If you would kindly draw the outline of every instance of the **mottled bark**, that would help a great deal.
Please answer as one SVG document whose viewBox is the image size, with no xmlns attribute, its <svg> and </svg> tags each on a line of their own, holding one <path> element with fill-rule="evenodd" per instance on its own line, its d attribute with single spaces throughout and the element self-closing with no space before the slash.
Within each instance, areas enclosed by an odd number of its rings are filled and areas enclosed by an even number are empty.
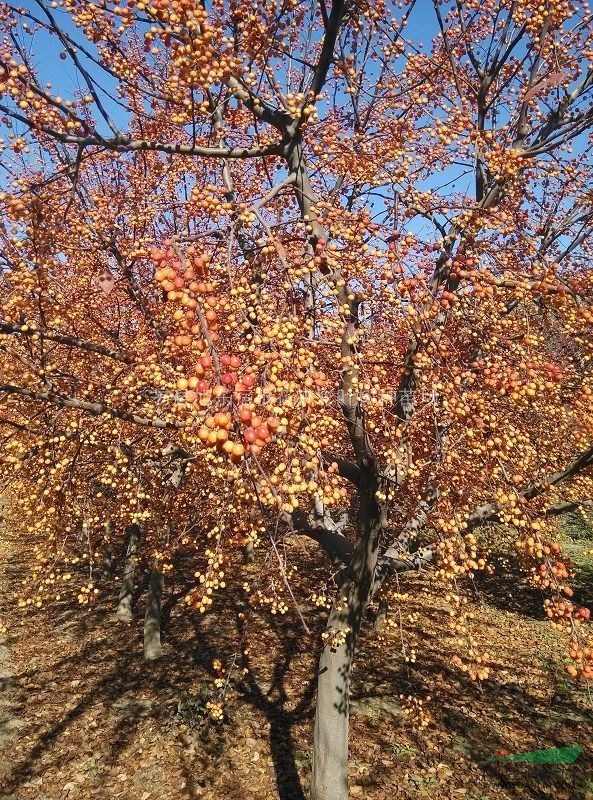
<svg viewBox="0 0 593 800">
<path fill-rule="evenodd" d="M 113 555 L 110 545 L 105 545 L 103 553 L 103 561 L 101 571 L 101 577 L 106 581 L 110 581 L 113 576 Z"/>
<path fill-rule="evenodd" d="M 382 600 L 379 605 L 379 607 L 374 623 L 374 631 L 381 631 L 384 627 L 387 619 L 388 609 L 388 603 L 386 600 Z"/>
<path fill-rule="evenodd" d="M 350 680 L 357 639 L 372 589 L 381 530 L 381 513 L 375 500 L 376 484 L 374 465 L 370 466 L 363 490 L 364 495 L 360 510 L 358 542 L 328 619 L 326 637 L 319 664 L 314 740 L 311 800 L 348 800 L 348 745 Z"/>
<path fill-rule="evenodd" d="M 345 800 L 348 796 L 348 739 L 349 717 L 349 685 L 354 651 L 346 640 L 343 644 L 331 646 L 329 643 L 324 646 L 319 664 L 315 723 L 311 796 L 312 800 Z M 329 626 L 338 627 L 341 615 L 337 610 L 333 610 L 328 621 L 328 634 L 330 631 Z"/>
<path fill-rule="evenodd" d="M 161 641 L 161 607 L 164 584 L 164 575 L 155 568 L 153 568 L 150 574 L 149 587 L 144 623 L 144 659 L 153 659 L 157 658 L 162 654 Z"/>
</svg>

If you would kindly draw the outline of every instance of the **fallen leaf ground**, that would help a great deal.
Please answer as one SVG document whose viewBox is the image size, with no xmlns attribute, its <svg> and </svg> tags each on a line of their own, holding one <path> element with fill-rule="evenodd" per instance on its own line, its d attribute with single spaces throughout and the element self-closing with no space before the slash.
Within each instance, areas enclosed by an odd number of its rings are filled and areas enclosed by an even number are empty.
<svg viewBox="0 0 593 800">
<path fill-rule="evenodd" d="M 307 613 L 308 635 L 292 609 L 284 616 L 252 611 L 244 623 L 239 615 L 247 611 L 238 589 L 220 597 L 215 612 L 204 616 L 188 611 L 179 600 L 184 588 L 169 581 L 164 612 L 164 657 L 153 663 L 142 662 L 142 597 L 137 604 L 139 616 L 130 627 L 114 621 L 116 583 L 105 586 L 99 602 L 91 609 L 66 601 L 25 613 L 15 603 L 31 544 L 6 532 L 0 544 L 0 599 L 4 632 L 0 652 L 0 799 L 9 800 L 72 800 L 124 798 L 128 800 L 298 800 L 307 796 L 313 714 L 316 651 L 323 622 L 323 612 Z M 380 634 L 368 629 L 363 635 L 353 681 L 350 775 L 352 797 L 386 800 L 462 798 L 468 800 L 593 800 L 593 701 L 585 687 L 577 687 L 564 677 L 562 639 L 541 617 L 541 601 L 508 567 L 508 583 L 483 578 L 472 594 L 478 640 L 494 657 L 492 676 L 481 684 L 470 682 L 451 662 L 456 649 L 448 632 L 444 601 L 426 575 L 408 576 L 402 586 L 411 599 L 390 614 L 391 625 Z M 586 749 L 574 767 L 483 762 L 501 748 L 514 752 L 581 743 Z M 204 725 L 202 695 L 213 685 L 213 659 L 219 659 L 230 677 L 225 722 Z M 421 732 L 402 709 L 400 694 L 424 698 L 433 720 Z M 581 600 L 591 600 L 593 577 L 583 558 L 579 576 Z M 569 541 L 577 560 L 592 542 Z M 404 662 L 400 641 L 416 651 L 415 663 Z M 311 556 L 304 545 L 300 556 L 304 561 Z"/>
</svg>

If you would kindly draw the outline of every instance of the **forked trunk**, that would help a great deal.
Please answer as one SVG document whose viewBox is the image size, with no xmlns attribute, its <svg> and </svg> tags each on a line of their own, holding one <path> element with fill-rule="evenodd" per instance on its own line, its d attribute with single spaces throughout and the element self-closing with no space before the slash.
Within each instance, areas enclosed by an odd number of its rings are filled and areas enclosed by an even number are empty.
<svg viewBox="0 0 593 800">
<path fill-rule="evenodd" d="M 137 550 L 140 530 L 138 526 L 134 524 L 128 527 L 129 537 L 129 541 L 126 556 L 117 612 L 117 617 L 124 621 L 130 622 L 132 619 L 132 603 Z"/>
<path fill-rule="evenodd" d="M 149 589 L 144 624 L 144 655 L 145 659 L 152 659 L 157 658 L 162 654 L 161 643 L 161 606 L 164 583 L 164 576 L 155 567 L 150 572 Z"/>
<path fill-rule="evenodd" d="M 326 629 L 326 637 L 319 664 L 318 687 L 314 734 L 311 800 L 348 800 L 348 746 L 350 678 L 357 640 L 366 607 L 370 599 L 374 573 L 377 561 L 380 530 L 380 514 L 372 492 L 361 505 L 358 542 L 344 581 L 330 613 Z"/>
</svg>

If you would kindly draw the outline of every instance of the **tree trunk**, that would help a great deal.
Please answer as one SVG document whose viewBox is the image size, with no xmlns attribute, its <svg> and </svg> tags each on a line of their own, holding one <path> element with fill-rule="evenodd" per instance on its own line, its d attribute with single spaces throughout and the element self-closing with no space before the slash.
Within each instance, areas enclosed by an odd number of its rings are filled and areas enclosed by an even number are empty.
<svg viewBox="0 0 593 800">
<path fill-rule="evenodd" d="M 349 683 L 354 652 L 346 640 L 342 645 L 332 647 L 328 644 L 324 645 L 319 664 L 313 754 L 311 800 L 343 800 L 348 797 L 348 739 L 349 717 Z M 330 625 L 335 625 L 342 613 L 332 610 L 328 622 L 328 631 Z"/>
<path fill-rule="evenodd" d="M 388 602 L 385 600 L 381 600 L 374 624 L 374 630 L 379 631 L 383 630 L 386 621 L 389 608 L 388 607 Z"/>
<path fill-rule="evenodd" d="M 254 555 L 254 547 L 252 539 L 248 539 L 243 549 L 244 563 L 247 564 L 251 564 L 254 560 L 255 556 Z"/>
<path fill-rule="evenodd" d="M 381 532 L 380 511 L 374 498 L 376 482 L 372 479 L 360 508 L 358 541 L 343 584 L 337 596 L 329 616 L 326 631 L 326 637 L 319 664 L 317 701 L 314 734 L 311 800 L 348 800 L 348 743 L 350 678 L 357 640 L 366 607 L 370 599 L 378 553 L 379 538 Z"/>
<path fill-rule="evenodd" d="M 101 571 L 101 575 L 102 579 L 106 581 L 110 581 L 113 576 L 113 555 L 110 546 L 106 545 L 104 549 L 103 557 L 103 561 Z"/>
<path fill-rule="evenodd" d="M 134 586 L 134 578 L 136 562 L 135 560 L 137 552 L 140 529 L 135 524 L 128 527 L 129 535 L 129 542 L 126 557 L 117 613 L 117 617 L 124 621 L 131 622 L 132 618 L 132 598 Z"/>
<path fill-rule="evenodd" d="M 111 547 L 111 540 L 115 527 L 112 521 L 105 523 L 105 534 L 103 556 L 103 562 L 101 572 L 102 578 L 107 581 L 111 580 L 113 576 L 113 553 Z"/>
<path fill-rule="evenodd" d="M 150 571 L 149 589 L 144 624 L 144 659 L 154 659 L 159 657 L 162 653 L 161 644 L 161 604 L 164 585 L 164 576 L 154 568 Z"/>
</svg>

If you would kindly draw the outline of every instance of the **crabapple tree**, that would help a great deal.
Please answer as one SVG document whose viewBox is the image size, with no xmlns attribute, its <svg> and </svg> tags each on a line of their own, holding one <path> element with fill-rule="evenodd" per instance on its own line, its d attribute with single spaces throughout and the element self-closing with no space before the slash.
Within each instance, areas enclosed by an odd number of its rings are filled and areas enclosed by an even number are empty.
<svg viewBox="0 0 593 800">
<path fill-rule="evenodd" d="M 90 577 L 79 598 L 92 599 L 100 554 L 137 525 L 153 568 L 155 604 L 176 551 L 191 550 L 199 576 L 187 604 L 205 612 L 224 583 L 225 560 L 242 546 L 277 555 L 282 588 L 255 598 L 283 611 L 294 599 L 286 563 L 295 534 L 317 541 L 333 592 L 320 653 L 312 783 L 314 800 L 341 800 L 347 796 L 348 697 L 357 638 L 370 601 L 391 598 L 394 574 L 426 565 L 450 599 L 459 670 L 486 679 L 489 659 L 474 637 L 463 603 L 463 582 L 486 565 L 477 530 L 487 523 L 513 529 L 519 557 L 533 583 L 546 591 L 546 614 L 566 633 L 574 678 L 593 678 L 593 649 L 585 631 L 589 611 L 571 601 L 570 568 L 555 538 L 560 514 L 590 502 L 593 487 L 592 232 L 593 18 L 585 1 L 398 2 L 269 0 L 250 4 L 180 0 L 35 0 L 25 7 L 1 3 L 0 108 L 3 124 L 1 421 L 15 504 L 38 542 L 39 560 L 28 601 L 56 594 L 67 573 L 47 572 L 47 551 L 83 560 Z M 65 77 L 37 56 L 42 51 L 64 62 Z"/>
</svg>

